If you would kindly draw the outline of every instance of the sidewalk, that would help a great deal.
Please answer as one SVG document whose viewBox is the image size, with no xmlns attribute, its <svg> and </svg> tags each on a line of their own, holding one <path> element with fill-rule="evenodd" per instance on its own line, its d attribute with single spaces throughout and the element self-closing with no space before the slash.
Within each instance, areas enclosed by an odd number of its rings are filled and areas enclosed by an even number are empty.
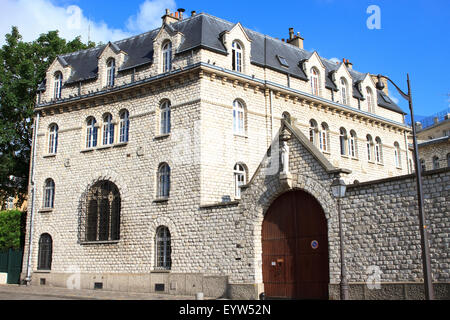
<svg viewBox="0 0 450 320">
<path fill-rule="evenodd" d="M 98 290 L 73 290 L 64 288 L 33 286 L 5 285 L 0 285 L 0 300 L 20 300 L 22 296 L 28 299 L 33 299 L 33 296 L 40 300 L 45 299 L 51 300 L 53 299 L 84 300 L 195 300 L 195 296 L 179 296 L 148 293 L 139 293 L 117 292 Z"/>
</svg>

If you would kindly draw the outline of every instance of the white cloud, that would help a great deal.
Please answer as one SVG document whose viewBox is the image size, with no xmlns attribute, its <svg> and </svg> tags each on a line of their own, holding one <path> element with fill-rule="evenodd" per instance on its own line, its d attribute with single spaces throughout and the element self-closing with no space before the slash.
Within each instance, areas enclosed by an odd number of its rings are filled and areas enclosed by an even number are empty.
<svg viewBox="0 0 450 320">
<path fill-rule="evenodd" d="M 391 91 L 389 91 L 389 96 L 392 101 L 396 104 L 398 105 L 399 103 L 399 98 L 397 98 L 397 96 Z"/>
<path fill-rule="evenodd" d="M 331 60 L 329 61 L 336 63 L 340 63 L 340 59 L 339 59 L 335 57 L 332 58 L 328 60 Z"/>
<path fill-rule="evenodd" d="M 5 43 L 5 34 L 10 32 L 12 26 L 17 26 L 24 41 L 30 41 L 34 40 L 41 34 L 53 30 L 59 30 L 59 35 L 67 40 L 71 40 L 80 35 L 82 40 L 86 44 L 88 36 L 88 30 L 90 25 L 90 40 L 96 42 L 105 42 L 119 40 L 140 32 L 144 32 L 153 29 L 161 24 L 161 17 L 164 13 L 164 9 L 168 8 L 172 10 L 176 8 L 175 0 L 145 0 L 140 6 L 139 10 L 136 15 L 124 20 L 124 28 L 119 29 L 110 27 L 103 21 L 91 21 L 84 15 L 82 10 L 79 6 L 73 5 L 60 6 L 53 4 L 51 0 L 0 0 L 1 4 L 0 19 L 0 45 Z"/>
<path fill-rule="evenodd" d="M 165 13 L 165 8 L 170 9 L 173 13 L 176 9 L 176 4 L 174 0 L 147 0 L 140 5 L 139 12 L 135 15 L 129 18 L 127 24 L 128 29 L 134 32 L 144 32 L 155 29 L 161 25 L 161 18 Z"/>
</svg>

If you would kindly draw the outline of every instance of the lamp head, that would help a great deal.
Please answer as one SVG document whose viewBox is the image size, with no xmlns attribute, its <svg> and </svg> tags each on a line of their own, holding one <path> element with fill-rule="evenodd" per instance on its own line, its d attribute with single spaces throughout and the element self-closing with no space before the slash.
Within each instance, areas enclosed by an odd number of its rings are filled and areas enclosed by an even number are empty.
<svg viewBox="0 0 450 320">
<path fill-rule="evenodd" d="M 343 180 L 339 178 L 338 178 L 334 180 L 331 186 L 331 189 L 334 197 L 339 199 L 340 198 L 344 198 L 345 196 L 347 186 Z"/>
<path fill-rule="evenodd" d="M 385 85 L 382 80 L 381 78 L 383 77 L 380 75 L 378 75 L 378 81 L 376 85 L 376 88 L 379 90 L 384 90 L 385 86 Z"/>
</svg>

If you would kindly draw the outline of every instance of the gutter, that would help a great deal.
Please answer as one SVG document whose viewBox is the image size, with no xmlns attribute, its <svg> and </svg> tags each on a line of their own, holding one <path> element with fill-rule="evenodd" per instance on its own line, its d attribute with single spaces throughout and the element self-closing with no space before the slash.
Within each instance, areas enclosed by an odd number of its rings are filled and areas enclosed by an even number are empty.
<svg viewBox="0 0 450 320">
<path fill-rule="evenodd" d="M 35 177 L 35 172 L 36 152 L 37 136 L 39 127 L 40 113 L 38 112 L 35 120 L 35 124 L 33 142 L 33 151 L 31 169 L 31 181 L 32 191 L 31 208 L 30 222 L 29 241 L 29 245 L 27 261 L 27 273 L 25 281 L 28 286 L 31 282 L 31 270 L 32 268 L 31 261 L 33 245 L 33 233 L 34 225 L 35 203 L 36 188 Z"/>
</svg>

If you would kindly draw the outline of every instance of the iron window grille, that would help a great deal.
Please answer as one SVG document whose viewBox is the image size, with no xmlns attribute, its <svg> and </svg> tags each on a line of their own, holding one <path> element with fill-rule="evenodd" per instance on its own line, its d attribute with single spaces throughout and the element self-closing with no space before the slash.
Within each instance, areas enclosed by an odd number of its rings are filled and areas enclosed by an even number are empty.
<svg viewBox="0 0 450 320">
<path fill-rule="evenodd" d="M 55 184 L 53 180 L 51 179 L 47 179 L 45 184 L 44 191 L 44 208 L 50 208 L 48 209 L 54 208 L 55 188 Z"/>
<path fill-rule="evenodd" d="M 50 235 L 48 234 L 42 234 L 39 241 L 38 260 L 38 270 L 51 270 L 52 258 L 52 239 Z"/>
<path fill-rule="evenodd" d="M 168 198 L 170 194 L 170 175 L 171 171 L 169 165 L 166 163 L 162 163 L 164 164 L 161 164 L 158 170 L 158 198 L 165 199 L 163 198 Z"/>
<path fill-rule="evenodd" d="M 171 237 L 169 229 L 164 226 L 162 226 L 157 229 L 156 238 L 156 270 L 171 270 L 172 261 L 171 256 L 172 249 L 171 248 Z"/>
<path fill-rule="evenodd" d="M 80 204 L 79 231 L 79 243 L 90 242 L 95 242 L 116 241 L 120 240 L 120 222 L 121 200 L 120 194 L 116 185 L 109 181 L 100 181 L 90 188 L 84 195 Z"/>
</svg>

